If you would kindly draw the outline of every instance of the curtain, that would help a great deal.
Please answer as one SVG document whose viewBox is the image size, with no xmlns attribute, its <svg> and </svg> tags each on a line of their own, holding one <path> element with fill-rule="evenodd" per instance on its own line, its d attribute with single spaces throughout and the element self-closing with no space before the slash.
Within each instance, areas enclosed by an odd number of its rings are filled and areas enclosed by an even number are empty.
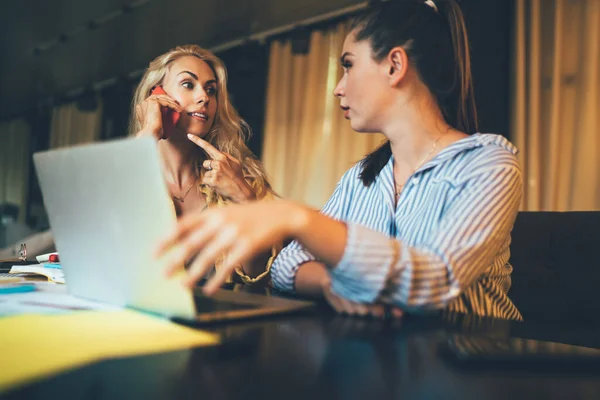
<svg viewBox="0 0 600 400">
<path fill-rule="evenodd" d="M 600 30 L 600 0 L 516 0 L 515 60 L 512 125 L 514 142 L 521 151 L 519 157 L 524 172 L 525 194 L 522 209 L 532 211 L 542 210 L 551 211 L 600 210 L 600 169 L 597 161 L 600 155 Z"/>
<path fill-rule="evenodd" d="M 13 121 L 0 123 L 0 204 L 7 202 L 13 203 L 19 206 L 20 210 L 19 215 L 19 221 L 24 223 L 26 216 L 26 206 L 30 160 L 30 141 L 31 129 L 29 124 L 25 120 L 19 119 Z"/>
<path fill-rule="evenodd" d="M 384 138 L 381 134 L 361 134 L 353 132 L 339 109 L 339 101 L 333 95 L 333 91 L 343 73 L 339 63 L 344 39 L 348 30 L 347 23 L 341 23 L 331 29 L 313 31 L 310 36 L 308 54 L 293 54 L 290 40 L 273 41 L 270 47 L 269 68 L 263 149 L 263 163 L 275 192 L 285 198 L 300 201 L 317 208 L 322 207 L 334 190 L 337 182 L 346 170 L 383 142 Z"/>
<path fill-rule="evenodd" d="M 75 102 L 61 105 L 53 109 L 50 136 L 50 148 L 66 147 L 95 141 L 99 140 L 102 127 L 102 101 L 96 97 L 93 99 L 95 107 L 86 107 L 86 109 L 80 109 Z"/>
</svg>

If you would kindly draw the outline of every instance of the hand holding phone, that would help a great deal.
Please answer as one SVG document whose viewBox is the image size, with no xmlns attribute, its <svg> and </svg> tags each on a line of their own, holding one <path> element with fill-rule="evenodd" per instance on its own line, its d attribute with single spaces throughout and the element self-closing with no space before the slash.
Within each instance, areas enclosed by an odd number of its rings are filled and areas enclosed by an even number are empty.
<svg viewBox="0 0 600 400">
<path fill-rule="evenodd" d="M 163 135 L 160 139 L 166 139 L 168 130 L 176 126 L 180 118 L 181 114 L 178 112 L 168 107 L 161 107 L 162 120 L 163 130 Z M 160 85 L 155 87 L 151 92 L 151 95 L 168 95 Z"/>
</svg>

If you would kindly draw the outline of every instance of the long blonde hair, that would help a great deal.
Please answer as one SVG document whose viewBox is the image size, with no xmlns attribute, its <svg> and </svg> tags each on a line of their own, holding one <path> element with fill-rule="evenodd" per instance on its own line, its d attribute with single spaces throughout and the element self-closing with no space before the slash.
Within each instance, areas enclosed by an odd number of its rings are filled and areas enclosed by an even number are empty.
<svg viewBox="0 0 600 400">
<path fill-rule="evenodd" d="M 272 191 L 260 162 L 244 143 L 251 134 L 251 128 L 239 115 L 229 100 L 227 88 L 227 73 L 224 63 L 211 52 L 196 45 L 185 45 L 174 48 L 151 61 L 134 94 L 132 102 L 129 127 L 129 134 L 134 135 L 143 128 L 136 117 L 136 107 L 149 97 L 152 88 L 161 84 L 171 63 L 180 58 L 188 56 L 194 56 L 206 62 L 212 69 L 217 81 L 217 111 L 211 130 L 204 138 L 220 151 L 229 154 L 241 162 L 245 177 L 249 180 L 255 191 L 257 198 L 261 198 Z M 216 202 L 223 203 L 227 201 L 210 189 L 205 187 L 203 191 L 207 194 L 207 202 L 211 204 Z M 200 175 L 202 169 L 200 169 L 202 160 L 198 160 L 197 169 Z"/>
</svg>

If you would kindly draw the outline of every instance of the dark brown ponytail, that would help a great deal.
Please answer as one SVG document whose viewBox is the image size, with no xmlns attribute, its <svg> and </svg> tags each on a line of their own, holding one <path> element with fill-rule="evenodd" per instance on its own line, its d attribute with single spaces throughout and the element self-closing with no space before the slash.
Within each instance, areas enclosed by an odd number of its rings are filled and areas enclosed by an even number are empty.
<svg viewBox="0 0 600 400">
<path fill-rule="evenodd" d="M 447 19 L 450 30 L 454 54 L 456 73 L 458 87 L 455 87 L 456 95 L 456 99 L 453 103 L 456 113 L 454 118 L 455 124 L 451 124 L 454 128 L 467 133 L 475 133 L 478 129 L 477 113 L 475 101 L 471 67 L 470 49 L 465 20 L 461 9 L 455 1 L 449 0 L 438 0 L 438 8 L 441 14 Z"/>
</svg>

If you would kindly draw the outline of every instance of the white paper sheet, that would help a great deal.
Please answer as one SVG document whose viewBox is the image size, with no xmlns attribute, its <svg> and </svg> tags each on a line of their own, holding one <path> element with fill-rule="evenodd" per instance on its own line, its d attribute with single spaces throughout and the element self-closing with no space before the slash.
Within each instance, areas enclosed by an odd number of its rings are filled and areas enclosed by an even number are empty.
<svg viewBox="0 0 600 400">
<path fill-rule="evenodd" d="M 0 317 L 10 315 L 27 313 L 50 314 L 65 313 L 80 310 L 119 310 L 120 307 L 115 306 L 75 297 L 68 294 L 66 285 L 60 285 L 44 282 L 27 282 L 36 286 L 36 290 L 32 292 L 22 293 L 6 294 L 0 295 Z"/>
</svg>

